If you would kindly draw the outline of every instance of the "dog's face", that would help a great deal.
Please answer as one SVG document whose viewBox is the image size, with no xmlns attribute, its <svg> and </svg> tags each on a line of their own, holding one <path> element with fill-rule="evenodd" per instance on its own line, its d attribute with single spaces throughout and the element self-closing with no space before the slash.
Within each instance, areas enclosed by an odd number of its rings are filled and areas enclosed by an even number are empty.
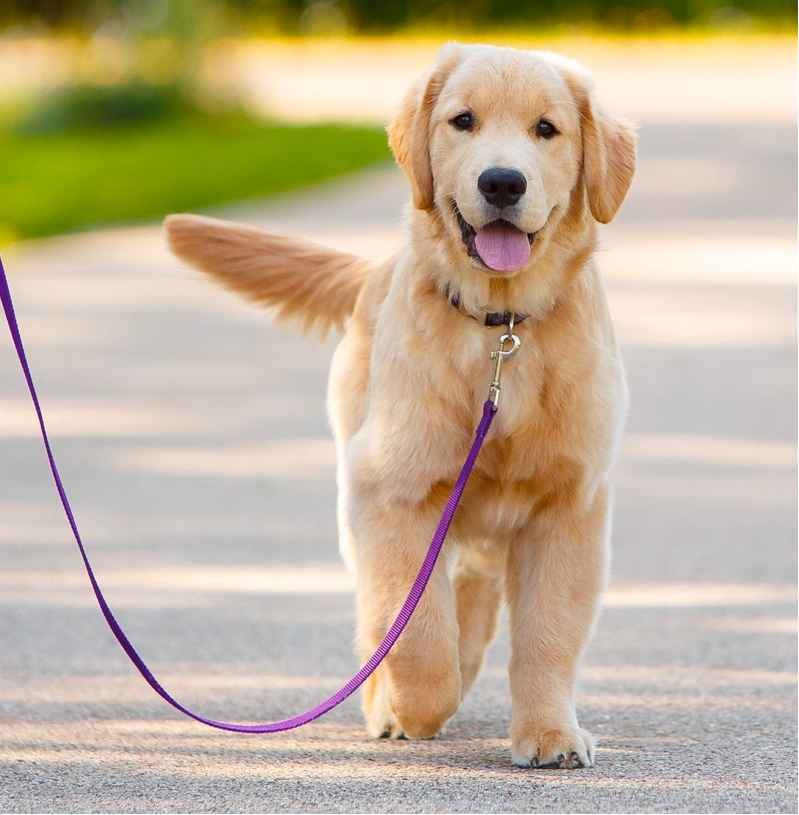
<svg viewBox="0 0 799 815">
<path fill-rule="evenodd" d="M 606 222 L 613 218 L 631 182 L 635 163 L 635 136 L 631 127 L 608 117 L 593 102 L 587 75 L 577 64 L 548 54 L 490 47 L 449 44 L 442 51 L 432 73 L 411 90 L 389 131 L 392 149 L 411 180 L 416 208 L 435 212 L 444 227 L 444 239 L 456 243 L 464 261 L 493 276 L 511 276 L 524 269 L 546 250 L 551 234 L 572 204 L 574 195 L 584 196 L 596 221 Z"/>
</svg>

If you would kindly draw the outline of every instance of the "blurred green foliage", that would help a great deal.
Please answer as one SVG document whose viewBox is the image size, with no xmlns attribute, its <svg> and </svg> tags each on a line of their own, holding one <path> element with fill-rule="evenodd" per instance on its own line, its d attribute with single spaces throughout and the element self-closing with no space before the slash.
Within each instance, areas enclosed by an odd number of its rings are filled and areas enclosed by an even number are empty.
<svg viewBox="0 0 799 815">
<path fill-rule="evenodd" d="M 598 25 L 621 30 L 632 28 L 650 30 L 673 25 L 708 25 L 719 28 L 744 28 L 748 24 L 771 21 L 787 25 L 797 21 L 797 4 L 786 0 L 545 0 L 392 0 L 383 3 L 371 0 L 190 0 L 6 0 L 0 7 L 0 25 L 36 21 L 50 27 L 71 26 L 91 30 L 114 21 L 131 32 L 152 30 L 163 27 L 188 35 L 259 33 L 264 30 L 293 34 L 383 33 L 414 28 L 447 28 L 453 31 L 491 27 L 531 29 L 556 25 Z"/>
<path fill-rule="evenodd" d="M 14 131 L 20 135 L 35 135 L 60 134 L 75 130 L 98 128 L 116 128 L 160 119 L 191 111 L 192 107 L 178 84 L 154 85 L 135 80 L 117 85 L 103 85 L 81 84 L 56 89 L 41 97 L 30 112 L 14 125 Z"/>
<path fill-rule="evenodd" d="M 420 25 L 464 26 L 471 29 L 485 24 L 508 29 L 515 27 L 528 28 L 558 24 L 586 25 L 597 24 L 616 29 L 639 28 L 657 28 L 663 25 L 706 23 L 718 9 L 733 7 L 754 18 L 789 18 L 796 15 L 796 5 L 782 0 L 620 0 L 514 0 L 394 0 L 384 3 L 376 3 L 369 0 L 342 0 L 342 7 L 356 29 L 383 31 Z"/>
<path fill-rule="evenodd" d="M 0 128 L 0 241 L 52 234 L 110 222 L 159 217 L 174 211 L 194 210 L 215 204 L 288 190 L 344 173 L 389 157 L 385 134 L 380 129 L 321 126 L 300 127 L 256 123 L 239 114 L 215 115 L 189 113 L 118 128 L 78 128 L 55 135 L 21 135 L 8 128 Z"/>
</svg>

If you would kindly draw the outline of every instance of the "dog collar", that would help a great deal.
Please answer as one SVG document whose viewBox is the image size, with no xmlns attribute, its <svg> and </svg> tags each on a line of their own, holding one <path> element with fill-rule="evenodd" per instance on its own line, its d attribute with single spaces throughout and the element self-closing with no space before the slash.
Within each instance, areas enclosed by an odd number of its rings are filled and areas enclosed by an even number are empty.
<svg viewBox="0 0 799 815">
<path fill-rule="evenodd" d="M 488 327 L 508 326 L 510 323 L 511 311 L 497 312 L 486 312 L 482 320 L 465 310 L 462 306 L 459 294 L 451 292 L 449 285 L 448 285 L 445 293 L 450 304 L 454 307 L 461 313 Z M 517 313 L 515 319 L 515 326 L 531 315 Z"/>
</svg>

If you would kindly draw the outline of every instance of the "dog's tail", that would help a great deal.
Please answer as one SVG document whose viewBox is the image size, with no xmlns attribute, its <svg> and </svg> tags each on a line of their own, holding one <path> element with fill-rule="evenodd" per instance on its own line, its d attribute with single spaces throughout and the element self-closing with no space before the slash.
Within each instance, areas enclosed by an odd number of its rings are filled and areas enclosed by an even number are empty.
<svg viewBox="0 0 799 815">
<path fill-rule="evenodd" d="M 340 328 L 353 311 L 357 297 L 375 262 L 289 236 L 276 235 L 248 226 L 196 215 L 171 215 L 164 221 L 171 251 L 182 260 L 213 277 L 217 282 L 259 304 L 274 308 L 276 320 L 297 319 L 305 331 L 318 330 L 323 336 L 331 327 Z"/>
</svg>

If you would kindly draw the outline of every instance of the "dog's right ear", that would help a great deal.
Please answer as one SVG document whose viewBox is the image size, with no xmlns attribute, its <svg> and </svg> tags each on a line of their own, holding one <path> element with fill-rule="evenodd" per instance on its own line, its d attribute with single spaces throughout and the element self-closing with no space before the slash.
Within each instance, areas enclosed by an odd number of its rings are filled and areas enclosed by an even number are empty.
<svg viewBox="0 0 799 815">
<path fill-rule="evenodd" d="M 411 183 L 414 206 L 422 210 L 431 210 L 434 204 L 434 184 L 429 151 L 431 114 L 449 74 L 462 61 L 462 48 L 458 42 L 450 42 L 441 48 L 436 64 L 430 72 L 412 85 L 400 105 L 398 112 L 388 128 L 389 144 L 399 165 L 405 172 Z"/>
</svg>

